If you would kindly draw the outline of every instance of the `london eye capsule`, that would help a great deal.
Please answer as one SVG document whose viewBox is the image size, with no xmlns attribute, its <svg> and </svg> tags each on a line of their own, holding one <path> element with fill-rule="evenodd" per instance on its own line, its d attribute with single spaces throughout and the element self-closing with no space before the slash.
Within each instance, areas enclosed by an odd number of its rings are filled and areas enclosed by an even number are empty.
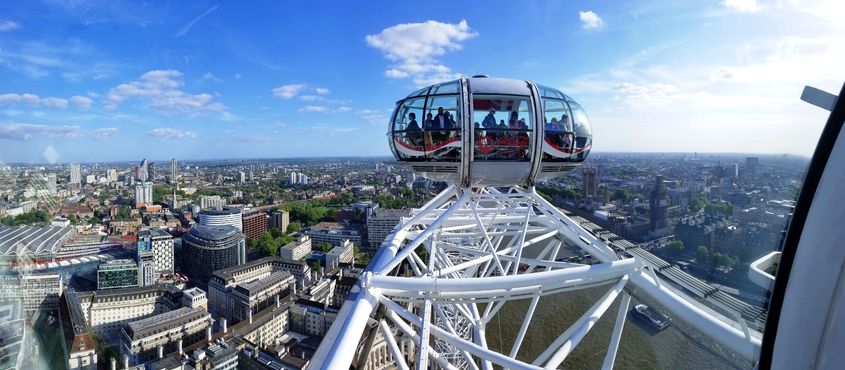
<svg viewBox="0 0 845 370">
<path fill-rule="evenodd" d="M 429 179 L 464 186 L 491 186 L 532 185 L 537 181 L 553 178 L 573 170 L 588 156 L 592 143 L 590 124 L 582 107 L 562 92 L 530 81 L 475 76 L 433 85 L 414 92 L 397 102 L 388 133 L 391 150 L 397 160 L 411 166 L 414 171 Z"/>
</svg>

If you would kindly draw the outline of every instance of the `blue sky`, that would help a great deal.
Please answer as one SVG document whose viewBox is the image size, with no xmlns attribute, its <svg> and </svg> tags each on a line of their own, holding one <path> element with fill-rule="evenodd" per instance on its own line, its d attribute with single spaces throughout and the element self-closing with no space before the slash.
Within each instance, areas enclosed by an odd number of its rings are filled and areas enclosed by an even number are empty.
<svg viewBox="0 0 845 370">
<path fill-rule="evenodd" d="M 427 2 L 425 6 L 404 2 L 156 2 L 82 1 L 2 2 L 0 14 L 0 162 L 52 162 L 153 159 L 249 158 L 352 155 L 387 155 L 386 124 L 394 102 L 424 84 L 477 73 L 532 80 L 561 89 L 582 103 L 593 121 L 596 151 L 648 151 L 755 152 L 811 154 L 827 113 L 798 100 L 804 84 L 837 93 L 845 79 L 845 25 L 834 18 L 845 10 L 841 2 L 740 0 L 672 2 L 488 2 L 482 3 Z"/>
</svg>

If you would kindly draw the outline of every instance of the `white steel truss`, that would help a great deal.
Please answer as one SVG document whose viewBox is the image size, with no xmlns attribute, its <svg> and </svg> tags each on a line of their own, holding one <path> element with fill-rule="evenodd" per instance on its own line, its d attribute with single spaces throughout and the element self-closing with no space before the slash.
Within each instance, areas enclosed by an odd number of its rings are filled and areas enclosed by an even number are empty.
<svg viewBox="0 0 845 370">
<path fill-rule="evenodd" d="M 341 309 L 332 327 L 312 360 L 312 368 L 333 369 L 349 368 L 355 358 L 367 320 L 380 304 L 385 309 L 378 325 L 399 368 L 492 369 L 494 364 L 507 369 L 558 368 L 617 299 L 621 301 L 602 368 L 613 367 L 631 297 L 625 287 L 632 285 L 704 334 L 753 362 L 760 346 L 760 334 L 748 329 L 744 321 L 734 322 L 714 313 L 676 289 L 672 289 L 638 256 L 625 258 L 544 199 L 531 189 L 514 187 L 504 190 L 489 187 L 460 189 L 453 186 L 448 188 L 394 228 Z M 530 362 L 516 359 L 541 297 L 594 287 L 606 287 L 607 292 L 551 343 L 544 352 Z M 518 299 L 531 300 L 511 348 L 499 352 L 489 348 L 485 328 L 506 303 Z M 389 328 L 390 324 L 415 342 L 416 355 L 412 364 L 406 363 Z M 564 246 L 576 246 L 596 259 L 598 263 L 582 264 L 556 260 Z"/>
</svg>

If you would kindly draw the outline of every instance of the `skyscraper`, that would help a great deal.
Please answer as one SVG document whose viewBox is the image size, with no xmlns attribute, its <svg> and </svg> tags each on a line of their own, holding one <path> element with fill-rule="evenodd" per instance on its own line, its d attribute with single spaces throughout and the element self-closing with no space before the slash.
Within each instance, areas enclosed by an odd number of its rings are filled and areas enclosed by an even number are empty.
<svg viewBox="0 0 845 370">
<path fill-rule="evenodd" d="M 150 181 L 154 181 L 156 177 L 157 173 L 156 172 L 156 168 L 155 163 L 152 163 L 152 162 L 148 164 L 148 180 Z"/>
<path fill-rule="evenodd" d="M 289 175 L 289 181 L 290 185 L 295 185 L 297 182 L 297 175 L 295 172 L 291 172 Z"/>
<path fill-rule="evenodd" d="M 176 182 L 178 178 L 177 160 L 174 158 L 171 159 L 170 170 L 170 177 L 172 182 Z"/>
<path fill-rule="evenodd" d="M 242 171 L 238 171 L 237 176 L 237 181 L 242 184 L 246 182 L 246 176 L 244 172 Z"/>
<path fill-rule="evenodd" d="M 142 182 L 146 182 L 148 178 L 148 163 L 146 159 L 143 159 L 138 167 L 136 167 L 136 179 Z"/>
<path fill-rule="evenodd" d="M 597 195 L 597 173 L 596 168 L 592 167 L 583 167 L 582 188 L 582 192 L 585 198 L 595 198 Z"/>
<path fill-rule="evenodd" d="M 649 225 L 649 233 L 654 237 L 662 236 L 668 234 L 668 224 L 667 220 L 669 203 L 666 186 L 663 182 L 663 177 L 657 175 L 655 185 L 651 193 L 649 205 L 650 222 Z"/>
<path fill-rule="evenodd" d="M 69 184 L 81 184 L 81 170 L 80 165 L 76 164 L 70 164 L 70 166 L 69 173 L 70 171 L 69 180 Z"/>
<path fill-rule="evenodd" d="M 144 182 L 136 184 L 135 201 L 135 207 L 140 208 L 146 205 L 150 205 L 153 203 L 153 199 L 152 182 Z"/>
<path fill-rule="evenodd" d="M 50 195 L 55 195 L 57 192 L 57 179 L 56 174 L 52 173 L 51 173 L 47 175 L 46 180 L 46 187 Z"/>
</svg>

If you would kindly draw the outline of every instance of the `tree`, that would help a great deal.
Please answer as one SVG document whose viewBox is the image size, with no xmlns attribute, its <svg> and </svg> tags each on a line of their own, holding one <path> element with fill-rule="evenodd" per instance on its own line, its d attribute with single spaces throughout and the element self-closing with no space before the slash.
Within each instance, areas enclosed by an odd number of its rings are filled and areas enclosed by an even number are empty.
<svg viewBox="0 0 845 370">
<path fill-rule="evenodd" d="M 253 238 L 249 238 L 248 240 L 247 238 L 247 244 L 249 249 L 256 249 L 258 246 L 258 240 Z"/>
<path fill-rule="evenodd" d="M 284 235 L 284 231 L 280 230 L 282 229 L 274 228 L 270 228 L 269 231 L 271 234 L 273 238 L 278 238 Z"/>
<path fill-rule="evenodd" d="M 630 198 L 630 192 L 626 189 L 622 188 L 614 191 L 611 198 L 614 200 L 628 201 Z"/>
<path fill-rule="evenodd" d="M 684 246 L 682 241 L 678 240 L 674 240 L 674 241 L 668 243 L 668 246 L 671 252 L 677 254 L 681 253 L 684 249 Z"/>
<path fill-rule="evenodd" d="M 76 214 L 71 214 L 67 217 L 71 224 L 77 224 L 79 220 Z"/>
<path fill-rule="evenodd" d="M 701 245 L 697 248 L 696 253 L 696 261 L 700 263 L 704 263 L 707 259 L 709 256 L 709 251 L 706 246 Z"/>
<path fill-rule="evenodd" d="M 288 233 L 294 233 L 299 232 L 302 228 L 302 224 L 298 221 L 294 221 L 289 224 L 287 230 Z"/>
<path fill-rule="evenodd" d="M 318 247 L 321 251 L 325 252 L 329 252 L 333 247 L 333 245 L 329 243 L 321 243 Z"/>
<path fill-rule="evenodd" d="M 688 205 L 688 210 L 693 213 L 697 212 L 704 208 L 707 204 L 707 200 L 705 195 L 701 194 L 690 201 Z"/>
</svg>

